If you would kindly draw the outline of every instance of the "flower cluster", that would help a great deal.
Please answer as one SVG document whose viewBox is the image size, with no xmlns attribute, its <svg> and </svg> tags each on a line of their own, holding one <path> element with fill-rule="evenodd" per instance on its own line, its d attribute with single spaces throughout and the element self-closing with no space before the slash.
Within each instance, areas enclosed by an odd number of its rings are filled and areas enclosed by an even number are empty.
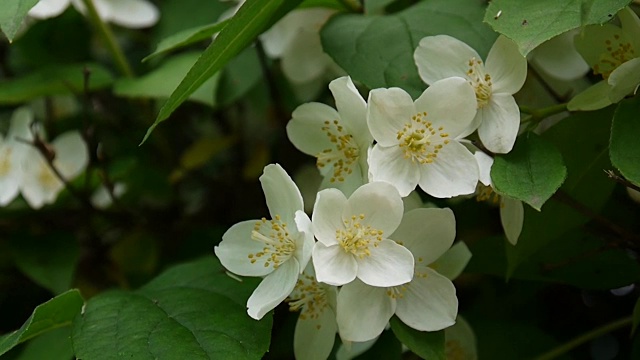
<svg viewBox="0 0 640 360">
<path fill-rule="evenodd" d="M 145 28 L 154 25 L 159 19 L 159 11 L 154 4 L 146 0 L 93 0 L 98 14 L 104 21 L 111 22 L 124 27 L 137 29 L 138 28 Z M 71 5 L 83 14 L 87 11 L 85 6 L 82 0 L 39 0 L 35 6 L 29 10 L 29 16 L 39 19 L 49 18 L 58 16 L 63 12 Z"/>
<path fill-rule="evenodd" d="M 488 170 L 492 164 L 481 157 L 488 157 L 465 138 L 476 131 L 485 148 L 498 154 L 511 151 L 518 132 L 520 117 L 513 95 L 523 84 L 526 74 L 526 59 L 518 53 L 515 43 L 503 37 L 499 37 L 489 54 L 486 66 L 475 51 L 457 39 L 442 35 L 423 38 L 414 54 L 422 78 L 429 86 L 415 101 L 401 88 L 372 89 L 366 102 L 348 76 L 335 79 L 328 86 L 335 99 L 335 108 L 321 103 L 306 103 L 296 108 L 286 129 L 290 140 L 301 151 L 317 158 L 317 166 L 324 178 L 310 218 L 305 214 L 302 196 L 296 185 L 283 168 L 276 164 L 268 165 L 260 178 L 271 217 L 237 223 L 226 232 L 214 252 L 226 268 L 239 275 L 264 277 L 247 303 L 249 315 L 258 320 L 284 300 L 292 310 L 301 310 L 294 338 L 294 349 L 297 358 L 326 358 L 331 351 L 336 331 L 345 344 L 375 341 L 394 315 L 407 325 L 421 331 L 436 331 L 452 326 L 456 321 L 458 302 L 452 281 L 462 270 L 471 256 L 466 248 L 452 247 L 455 237 L 455 217 L 450 209 L 420 207 L 406 211 L 403 201 L 418 187 L 432 197 L 447 198 L 475 193 L 479 181 L 489 186 Z M 505 228 L 512 243 L 517 239 L 522 220 L 514 231 L 514 220 L 508 219 Z"/>
</svg>

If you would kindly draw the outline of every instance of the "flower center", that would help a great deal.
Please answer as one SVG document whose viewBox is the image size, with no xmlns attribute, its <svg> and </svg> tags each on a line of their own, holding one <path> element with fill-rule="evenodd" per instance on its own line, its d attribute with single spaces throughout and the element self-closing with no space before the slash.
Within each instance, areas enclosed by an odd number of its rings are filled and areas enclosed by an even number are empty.
<svg viewBox="0 0 640 360">
<path fill-rule="evenodd" d="M 340 245 L 345 251 L 361 258 L 371 255 L 370 250 L 370 246 L 377 247 L 382 240 L 383 231 L 381 230 L 375 229 L 368 225 L 364 226 L 361 222 L 365 219 L 365 214 L 361 214 L 358 216 L 353 215 L 349 220 L 343 221 L 345 228 L 336 230 L 336 239 Z"/>
<path fill-rule="evenodd" d="M 479 202 L 484 201 L 489 203 L 495 205 L 500 203 L 500 195 L 495 192 L 491 186 L 487 186 L 483 184 L 479 183 L 476 190 L 477 195 L 476 196 L 476 200 Z"/>
<path fill-rule="evenodd" d="M 426 121 L 427 113 L 423 112 L 412 116 L 411 121 L 405 124 L 402 130 L 397 133 L 400 148 L 404 151 L 404 157 L 420 164 L 428 164 L 433 162 L 444 145 L 449 143 L 449 134 L 445 133 L 442 126 L 437 129 L 433 127 L 431 122 Z"/>
<path fill-rule="evenodd" d="M 601 74 L 605 80 L 609 78 L 611 72 L 624 63 L 636 57 L 634 49 L 630 41 L 623 39 L 616 33 L 613 38 L 605 40 L 605 44 L 607 52 L 602 54 L 601 55 L 599 62 L 592 66 L 595 75 Z"/>
<path fill-rule="evenodd" d="M 340 125 L 338 120 L 331 121 L 325 121 L 322 129 L 333 145 L 333 147 L 324 150 L 317 155 L 317 165 L 319 169 L 328 168 L 333 167 L 333 174 L 331 175 L 330 182 L 344 182 L 346 176 L 353 172 L 352 165 L 357 162 L 359 155 L 359 148 L 354 143 L 352 135 L 344 132 L 344 127 Z"/>
<path fill-rule="evenodd" d="M 300 311 L 300 316 L 298 317 L 302 320 L 311 319 L 318 319 L 321 314 L 329 305 L 326 289 L 323 285 L 317 282 L 314 277 L 303 273 L 298 280 L 293 291 L 285 301 L 289 302 L 290 311 Z"/>
<path fill-rule="evenodd" d="M 295 242 L 290 236 L 286 223 L 282 221 L 279 215 L 276 215 L 274 219 L 270 220 L 263 218 L 257 221 L 251 234 L 251 239 L 264 243 L 264 248 L 260 252 L 249 254 L 248 257 L 253 265 L 257 261 L 264 262 L 264 267 L 268 267 L 273 266 L 274 269 L 278 268 L 281 264 L 289 259 L 296 250 L 296 246 Z"/>
<path fill-rule="evenodd" d="M 467 74 L 470 84 L 474 89 L 476 96 L 478 108 L 481 108 L 488 104 L 492 94 L 492 83 L 490 74 L 485 73 L 485 69 L 481 60 L 472 57 L 468 63 L 469 69 L 467 70 Z"/>
<path fill-rule="evenodd" d="M 12 148 L 10 147 L 5 147 L 0 153 L 0 176 L 5 176 L 10 172 L 12 163 L 11 162 L 10 157 L 11 159 Z"/>
</svg>

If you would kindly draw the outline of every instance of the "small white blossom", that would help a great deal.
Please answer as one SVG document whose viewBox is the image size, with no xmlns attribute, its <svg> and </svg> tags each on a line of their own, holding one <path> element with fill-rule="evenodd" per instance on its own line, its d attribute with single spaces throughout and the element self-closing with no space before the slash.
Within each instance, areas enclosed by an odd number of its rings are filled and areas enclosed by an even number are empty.
<svg viewBox="0 0 640 360">
<path fill-rule="evenodd" d="M 324 178 L 320 189 L 332 187 L 342 190 L 346 195 L 350 195 L 353 191 L 366 182 L 367 176 L 367 152 L 373 141 L 366 122 L 366 103 L 349 77 L 342 77 L 331 81 L 329 87 L 335 98 L 337 111 L 328 105 L 315 102 L 303 104 L 294 110 L 291 121 L 287 124 L 287 133 L 290 140 L 301 152 L 317 157 L 317 165 Z"/>
<path fill-rule="evenodd" d="M 305 213 L 301 194 L 293 181 L 279 164 L 271 164 L 266 166 L 260 179 L 270 214 L 271 220 L 265 219 L 244 221 L 234 225 L 223 235 L 222 242 L 213 250 L 223 265 L 232 272 L 244 276 L 263 276 L 265 277 L 247 301 L 248 313 L 253 319 L 260 319 L 284 300 L 293 291 L 298 279 L 309 261 L 314 241 L 309 218 Z"/>
<path fill-rule="evenodd" d="M 5 206 L 14 200 L 20 192 L 20 187 L 23 181 L 23 173 L 22 168 L 23 160 L 30 146 L 27 142 L 32 140 L 33 137 L 30 131 L 30 125 L 33 121 L 33 113 L 27 108 L 23 107 L 15 110 L 12 115 L 10 128 L 7 135 L 3 139 L 0 134 L 0 206 Z"/>
<path fill-rule="evenodd" d="M 499 36 L 490 51 L 484 64 L 476 51 L 463 42 L 448 35 L 423 37 L 413 55 L 421 77 L 429 86 L 442 79 L 457 76 L 465 78 L 475 91 L 478 110 L 473 122 L 466 131 L 464 137 L 477 129 L 479 137 L 486 148 L 495 153 L 508 153 L 513 148 L 518 132 L 520 121 L 519 109 L 512 95 L 522 87 L 526 78 L 527 66 L 526 58 L 520 54 L 515 43 L 504 36 Z"/>
<path fill-rule="evenodd" d="M 145 0 L 92 0 L 101 19 L 128 28 L 144 28 L 154 25 L 158 20 L 160 15 L 158 10 L 154 4 Z M 71 3 L 81 13 L 86 13 L 86 9 L 82 0 L 41 0 L 29 11 L 28 15 L 34 18 L 42 19 L 54 17 L 60 15 Z"/>
<path fill-rule="evenodd" d="M 369 153 L 369 172 L 371 181 L 383 181 L 393 184 L 404 198 L 418 185 L 431 196 L 443 198 L 473 193 L 478 180 L 478 166 L 471 152 L 459 142 L 476 114 L 476 102 L 474 92 L 463 78 L 455 77 L 435 82 L 414 102 L 406 92 L 400 88 L 380 89 L 372 90 L 369 95 L 367 121 L 371 132 L 377 143 Z"/>
<path fill-rule="evenodd" d="M 319 192 L 312 216 L 313 231 L 318 240 L 313 250 L 313 261 L 318 281 L 337 286 L 349 283 L 357 278 L 372 286 L 394 286 L 409 282 L 413 276 L 414 259 L 409 250 L 389 239 L 387 234 L 393 233 L 400 223 L 403 215 L 403 204 L 400 196 L 394 187 L 384 182 L 372 182 L 360 187 L 347 199 L 343 193 L 336 189 L 326 189 Z"/>
</svg>

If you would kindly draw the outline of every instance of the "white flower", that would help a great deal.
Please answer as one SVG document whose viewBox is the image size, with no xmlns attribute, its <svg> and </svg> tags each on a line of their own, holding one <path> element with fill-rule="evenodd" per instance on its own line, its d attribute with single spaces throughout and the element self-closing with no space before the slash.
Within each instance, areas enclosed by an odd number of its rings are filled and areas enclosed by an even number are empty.
<svg viewBox="0 0 640 360">
<path fill-rule="evenodd" d="M 369 154 L 369 173 L 371 181 L 384 181 L 393 184 L 404 198 L 418 185 L 427 193 L 435 197 L 443 198 L 472 193 L 478 180 L 478 167 L 473 155 L 459 141 L 470 124 L 476 112 L 475 94 L 465 80 L 459 77 L 445 79 L 432 84 L 414 103 L 409 95 L 404 90 L 397 88 L 371 90 L 369 95 L 367 121 L 371 132 L 377 143 Z"/>
<path fill-rule="evenodd" d="M 90 200 L 94 207 L 101 209 L 105 209 L 109 207 L 113 202 L 113 197 L 118 198 L 126 192 L 127 188 L 126 184 L 122 183 L 115 183 L 111 192 L 106 185 L 100 186 L 92 195 Z"/>
<path fill-rule="evenodd" d="M 312 227 L 318 241 L 313 250 L 313 261 L 318 281 L 337 286 L 352 282 L 356 277 L 365 283 L 374 286 L 394 286 L 409 282 L 413 276 L 414 260 L 410 251 L 388 238 L 387 234 L 391 234 L 400 224 L 403 214 L 403 204 L 400 196 L 392 185 L 381 182 L 374 182 L 361 186 L 347 199 L 343 193 L 336 189 L 326 189 L 319 192 L 312 216 Z"/>
<path fill-rule="evenodd" d="M 478 111 L 473 122 L 464 135 L 468 135 L 477 129 L 479 137 L 486 148 L 495 153 L 508 153 L 512 149 L 517 136 L 520 122 L 519 109 L 512 95 L 522 87 L 526 78 L 527 67 L 526 58 L 520 54 L 515 43 L 504 36 L 499 36 L 489 52 L 485 65 L 475 50 L 459 40 L 446 35 L 423 37 L 413 55 L 421 77 L 429 86 L 439 80 L 454 76 L 464 77 L 475 90 Z"/>
<path fill-rule="evenodd" d="M 23 178 L 22 166 L 24 158 L 30 145 L 22 141 L 31 141 L 33 137 L 30 131 L 30 125 L 33 121 L 33 114 L 29 109 L 24 107 L 15 110 L 12 115 L 10 128 L 5 138 L 0 137 L 0 206 L 4 206 L 12 202 L 19 193 Z"/>
<path fill-rule="evenodd" d="M 575 36 L 575 45 L 588 64 L 593 68 L 594 74 L 601 75 L 604 79 L 573 98 L 568 105 L 568 110 L 594 110 L 602 108 L 619 101 L 629 94 L 635 91 L 640 83 L 640 19 L 629 7 L 625 7 L 617 14 L 620 21 L 621 27 L 610 24 L 586 26 L 579 35 Z"/>
<path fill-rule="evenodd" d="M 357 90 L 349 77 L 342 77 L 331 81 L 329 87 L 335 98 L 337 111 L 328 105 L 314 102 L 301 105 L 292 113 L 292 118 L 286 128 L 289 139 L 301 152 L 317 157 L 317 165 L 324 178 L 320 188 L 336 187 L 349 196 L 352 192 L 367 181 L 367 152 L 373 141 L 366 122 L 366 103 Z"/>
<path fill-rule="evenodd" d="M 413 210 L 405 214 L 401 224 L 391 237 L 411 250 L 415 259 L 415 273 L 412 281 L 407 284 L 385 288 L 369 286 L 358 280 L 342 287 L 337 297 L 337 319 L 340 336 L 347 341 L 366 341 L 374 338 L 382 332 L 390 318 L 395 315 L 408 326 L 421 331 L 435 331 L 443 329 L 454 324 L 456 319 L 458 303 L 454 286 L 450 280 L 433 269 L 429 266 L 450 248 L 455 237 L 455 219 L 452 211 L 448 209 L 425 208 Z"/>
<path fill-rule="evenodd" d="M 159 20 L 159 11 L 153 3 L 145 0 L 92 0 L 101 19 L 128 28 L 145 28 L 153 25 Z M 84 14 L 86 10 L 82 0 L 41 0 L 27 13 L 32 17 L 42 19 L 58 16 L 71 4 L 79 11 Z"/>
<path fill-rule="evenodd" d="M 333 348 L 337 327 L 335 311 L 337 291 L 335 287 L 321 283 L 316 280 L 313 266 L 310 262 L 303 274 L 301 274 L 292 293 L 287 299 L 291 311 L 300 311 L 294 333 L 294 354 L 296 359 L 305 360 L 323 360 L 328 358 Z"/>
<path fill-rule="evenodd" d="M 585 62 L 576 49 L 573 41 L 578 29 L 566 32 L 550 39 L 537 47 L 529 53 L 529 61 L 543 72 L 554 78 L 566 81 L 574 80 L 583 77 L 589 70 L 589 65 Z"/>
<path fill-rule="evenodd" d="M 260 179 L 272 220 L 265 219 L 244 221 L 234 225 L 223 235 L 223 241 L 213 250 L 223 265 L 232 272 L 244 276 L 266 276 L 247 301 L 248 313 L 253 319 L 260 319 L 284 300 L 293 290 L 298 279 L 298 275 L 303 272 L 311 256 L 311 251 L 314 243 L 310 220 L 303 210 L 303 201 L 300 193 L 294 182 L 279 164 L 271 164 L 266 166 Z"/>
<path fill-rule="evenodd" d="M 488 200 L 494 203 L 499 203 L 501 223 L 507 239 L 512 245 L 516 245 L 523 227 L 524 217 L 524 208 L 521 201 L 504 196 L 498 195 L 493 189 L 490 174 L 494 159 L 481 151 L 477 151 L 474 155 L 478 163 L 480 170 L 480 181 L 484 186 L 478 195 L 478 200 Z"/>
</svg>

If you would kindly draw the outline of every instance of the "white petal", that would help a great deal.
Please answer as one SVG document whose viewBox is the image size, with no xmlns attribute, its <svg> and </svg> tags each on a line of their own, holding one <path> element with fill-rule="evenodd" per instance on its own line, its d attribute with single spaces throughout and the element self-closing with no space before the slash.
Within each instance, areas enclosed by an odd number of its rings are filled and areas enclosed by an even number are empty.
<svg viewBox="0 0 640 360">
<path fill-rule="evenodd" d="M 518 51 L 517 43 L 502 35 L 497 38 L 488 55 L 485 64 L 485 70 L 491 77 L 493 94 L 501 94 L 499 93 L 513 94 L 520 90 L 524 83 L 527 73 L 527 63 L 526 58 Z"/>
<path fill-rule="evenodd" d="M 322 243 L 328 246 L 337 244 L 336 233 L 337 229 L 344 229 L 344 225 L 342 221 L 342 211 L 346 205 L 347 199 L 342 192 L 336 189 L 326 189 L 321 191 L 317 195 L 316 202 L 312 214 L 312 227 L 315 237 Z"/>
<path fill-rule="evenodd" d="M 472 254 L 466 244 L 460 241 L 454 245 L 437 260 L 429 266 L 440 274 L 452 281 L 460 275 L 464 270 L 471 258 Z"/>
<path fill-rule="evenodd" d="M 20 186 L 20 191 L 27 202 L 32 208 L 37 209 L 44 205 L 53 203 L 64 186 L 63 184 L 37 149 L 30 147 L 25 150 L 26 153 L 22 159 L 22 165 L 23 177 Z"/>
<path fill-rule="evenodd" d="M 295 221 L 298 232 L 296 242 L 296 249 L 294 255 L 298 261 L 300 266 L 300 271 L 304 270 L 309 262 L 315 242 L 311 225 L 311 221 L 305 212 L 301 210 L 295 212 Z"/>
<path fill-rule="evenodd" d="M 399 88 L 390 88 L 388 89 L 375 89 L 370 91 L 368 102 L 367 122 L 372 135 L 378 143 L 383 146 L 392 146 L 398 144 L 397 136 L 397 132 L 403 128 L 404 124 L 411 122 L 411 117 L 417 113 L 412 99 L 409 94 Z"/>
<path fill-rule="evenodd" d="M 315 269 L 318 282 L 322 282 L 331 285 L 339 286 L 349 283 L 355 279 L 358 270 L 358 266 L 353 256 L 344 251 L 341 246 L 337 245 L 327 247 L 319 241 L 314 246 L 312 257 L 313 264 Z"/>
<path fill-rule="evenodd" d="M 234 225 L 225 232 L 219 245 L 214 248 L 214 252 L 225 268 L 234 273 L 244 276 L 263 276 L 273 271 L 273 266 L 263 266 L 268 259 L 266 256 L 256 257 L 252 257 L 257 261 L 253 264 L 249 255 L 261 252 L 264 248 L 264 243 L 252 239 L 251 235 L 255 225 L 260 220 L 247 220 Z"/>
<path fill-rule="evenodd" d="M 493 94 L 488 104 L 484 107 L 478 110 L 478 114 L 481 118 L 478 134 L 484 146 L 490 151 L 503 154 L 511 151 L 518 133 L 520 122 L 520 114 L 518 106 L 512 95 L 506 94 Z"/>
<path fill-rule="evenodd" d="M 40 19 L 44 19 L 59 16 L 70 4 L 70 0 L 40 0 L 34 7 L 29 10 L 28 15 L 35 18 Z"/>
<path fill-rule="evenodd" d="M 640 18 L 628 5 L 619 11 L 617 15 L 620 21 L 622 30 L 628 35 L 631 40 L 637 56 L 640 55 L 636 52 L 640 50 Z"/>
<path fill-rule="evenodd" d="M 337 109 L 344 125 L 355 138 L 365 138 L 361 141 L 357 143 L 371 143 L 373 139 L 369 131 L 366 120 L 367 105 L 365 101 L 362 97 L 353 83 L 350 77 L 345 76 L 334 80 L 329 84 L 329 88 L 333 94 L 336 104 Z"/>
<path fill-rule="evenodd" d="M 286 48 L 281 57 L 281 67 L 284 74 L 289 80 L 295 83 L 307 83 L 322 76 L 331 62 L 331 58 L 324 53 L 320 39 L 320 35 L 317 29 L 300 29 L 288 47 Z"/>
<path fill-rule="evenodd" d="M 337 360 L 350 360 L 356 358 L 370 349 L 375 343 L 378 339 L 378 337 L 367 341 L 361 342 L 343 342 L 338 349 L 335 356 Z"/>
<path fill-rule="evenodd" d="M 347 174 L 344 178 L 344 181 L 336 181 L 333 177 L 333 166 L 328 167 L 328 171 L 322 181 L 320 189 L 334 188 L 340 190 L 344 195 L 349 196 L 358 188 L 368 182 L 368 179 L 366 175 L 366 169 L 369 167 L 362 168 L 360 160 L 358 164 L 353 166 L 351 174 Z M 366 165 L 366 156 L 364 156 L 364 162 Z M 365 152 L 365 150 L 361 150 L 361 154 Z"/>
<path fill-rule="evenodd" d="M 612 103 L 609 97 L 610 87 L 607 81 L 603 80 L 591 86 L 571 99 L 567 105 L 567 109 L 570 111 L 591 111 L 603 108 L 612 104 Z"/>
<path fill-rule="evenodd" d="M 299 265 L 293 257 L 291 261 L 287 261 L 270 274 L 266 276 L 254 291 L 247 302 L 248 314 L 254 319 L 259 320 L 268 312 L 273 309 L 283 301 L 286 297 L 290 295 L 294 288 L 297 281 L 300 270 Z"/>
<path fill-rule="evenodd" d="M 88 148 L 80 133 L 76 131 L 73 131 L 62 134 L 51 144 L 55 152 L 54 164 L 61 174 L 66 180 L 71 180 L 78 176 L 87 166 L 89 161 Z"/>
<path fill-rule="evenodd" d="M 434 83 L 428 88 L 421 95 L 415 102 L 416 112 L 427 112 L 427 120 L 431 122 L 434 128 L 443 127 L 445 132 L 452 138 L 457 138 L 471 123 L 476 115 L 477 103 L 475 93 L 471 85 L 461 77 L 453 77 L 441 80 Z"/>
<path fill-rule="evenodd" d="M 479 178 L 480 182 L 486 186 L 491 186 L 492 183 L 490 175 L 491 168 L 494 161 L 493 157 L 490 156 L 481 151 L 476 151 L 474 154 L 479 167 Z"/>
<path fill-rule="evenodd" d="M 159 20 L 160 14 L 158 9 L 152 3 L 145 0 L 109 0 L 109 11 L 105 19 L 121 26 L 135 29 L 149 27 L 155 24 Z"/>
<path fill-rule="evenodd" d="M 456 141 L 452 141 L 440 150 L 437 157 L 433 163 L 423 165 L 421 168 L 421 177 L 419 183 L 420 187 L 427 193 L 432 196 L 440 198 L 447 198 L 460 195 L 470 194 L 474 192 L 479 178 L 479 171 L 477 163 L 473 155 L 461 144 Z"/>
<path fill-rule="evenodd" d="M 299 190 L 291 178 L 279 164 L 270 164 L 264 167 L 263 174 L 259 179 L 261 183 L 269 211 L 272 219 L 279 215 L 286 224 L 290 226 L 294 225 L 294 213 L 299 210 L 304 210 L 303 200 Z"/>
<path fill-rule="evenodd" d="M 20 153 L 16 154 L 19 150 L 12 146 L 12 142 L 6 141 L 2 141 L 0 136 L 0 206 L 4 206 L 13 201 L 19 192 L 19 186 L 22 181 L 22 175 Z"/>
<path fill-rule="evenodd" d="M 471 58 L 481 60 L 476 51 L 463 42 L 457 39 L 447 35 L 439 35 L 435 36 L 429 36 L 421 39 L 417 48 L 414 53 L 414 59 L 420 76 L 425 83 L 432 84 L 439 80 L 455 76 L 459 76 L 466 77 L 466 73 L 468 69 L 468 63 Z"/>
<path fill-rule="evenodd" d="M 337 310 L 337 317 L 338 327 L 341 338 L 350 341 L 355 341 L 359 342 L 371 340 L 381 334 L 389 320 L 395 311 L 395 301 L 390 298 L 386 293 L 387 289 L 383 288 L 369 286 L 357 280 L 347 285 L 343 286 L 338 295 Z"/>
<path fill-rule="evenodd" d="M 427 268 L 425 276 L 416 276 L 412 282 L 407 286 L 403 296 L 397 300 L 396 315 L 407 325 L 415 329 L 422 331 L 435 331 L 443 329 L 454 324 L 457 315 L 458 305 L 455 288 L 449 279 L 439 274 L 435 271 Z"/>
<path fill-rule="evenodd" d="M 614 103 L 618 102 L 628 95 L 634 92 L 640 83 L 640 58 L 634 58 L 622 64 L 611 73 L 607 81 L 611 86 L 609 96 L 610 100 Z"/>
<path fill-rule="evenodd" d="M 296 359 L 315 360 L 324 360 L 328 358 L 332 350 L 334 343 L 337 330 L 337 326 L 335 314 L 330 308 L 326 307 L 320 314 L 318 318 L 298 318 L 295 329 L 294 336 L 294 354 Z"/>
<path fill-rule="evenodd" d="M 630 40 L 624 31 L 620 28 L 611 24 L 606 24 L 602 25 L 590 25 L 582 28 L 580 34 L 575 37 L 574 42 L 576 48 L 588 64 L 592 67 L 597 64 L 602 67 L 601 70 L 614 70 L 610 67 L 617 62 L 610 64 L 603 64 L 602 60 L 611 58 L 607 49 L 610 46 L 617 49 L 619 44 L 629 42 Z"/>
<path fill-rule="evenodd" d="M 390 236 L 390 239 L 400 243 L 410 250 L 414 257 L 416 266 L 426 266 L 435 261 L 451 247 L 455 238 L 456 233 L 455 218 L 453 213 L 450 209 L 426 208 L 412 210 L 405 214 L 397 231 Z"/>
<path fill-rule="evenodd" d="M 29 145 L 24 143 L 24 141 L 29 141 L 33 140 L 33 135 L 31 129 L 31 125 L 34 120 L 34 115 L 30 108 L 26 107 L 21 107 L 14 111 L 11 118 L 11 125 L 6 138 L 6 141 L 16 142 L 26 148 L 32 147 Z"/>
<path fill-rule="evenodd" d="M 507 238 L 512 245 L 516 245 L 522 229 L 524 220 L 524 209 L 521 201 L 502 196 L 502 201 L 500 211 L 501 222 Z"/>
<path fill-rule="evenodd" d="M 383 147 L 376 143 L 369 155 L 369 165 L 370 181 L 383 181 L 392 184 L 397 190 L 402 197 L 407 196 L 410 192 L 414 190 L 420 177 L 419 168 L 410 159 L 406 159 L 403 152 L 398 146 L 392 147 Z"/>
<path fill-rule="evenodd" d="M 364 185 L 357 189 L 347 201 L 342 214 L 342 219 L 347 220 L 354 216 L 364 215 L 363 225 L 369 225 L 377 230 L 381 230 L 386 234 L 390 234 L 397 228 L 401 221 L 404 209 L 401 197 L 395 188 L 391 184 L 384 182 L 373 182 Z"/>
<path fill-rule="evenodd" d="M 384 287 L 389 287 L 407 283 L 413 278 L 414 266 L 414 260 L 413 256 L 409 250 L 393 241 L 385 239 L 379 243 L 377 247 L 369 247 L 370 255 L 363 258 L 355 258 L 358 264 L 357 277 L 363 282 L 371 286 Z"/>
<path fill-rule="evenodd" d="M 530 61 L 535 64 L 544 72 L 555 78 L 566 81 L 576 80 L 584 76 L 590 69 L 588 65 L 577 51 L 575 47 L 573 39 L 578 32 L 578 28 L 574 31 L 566 32 L 551 39 L 545 42 L 533 50 L 530 54 Z"/>
<path fill-rule="evenodd" d="M 342 124 L 342 120 L 336 110 L 327 105 L 313 102 L 303 104 L 297 107 L 292 114 L 292 118 L 286 126 L 287 135 L 295 147 L 304 153 L 309 155 L 316 156 L 325 149 L 333 149 L 335 146 L 326 135 L 323 129 L 327 121 L 331 122 L 338 121 Z"/>
</svg>

